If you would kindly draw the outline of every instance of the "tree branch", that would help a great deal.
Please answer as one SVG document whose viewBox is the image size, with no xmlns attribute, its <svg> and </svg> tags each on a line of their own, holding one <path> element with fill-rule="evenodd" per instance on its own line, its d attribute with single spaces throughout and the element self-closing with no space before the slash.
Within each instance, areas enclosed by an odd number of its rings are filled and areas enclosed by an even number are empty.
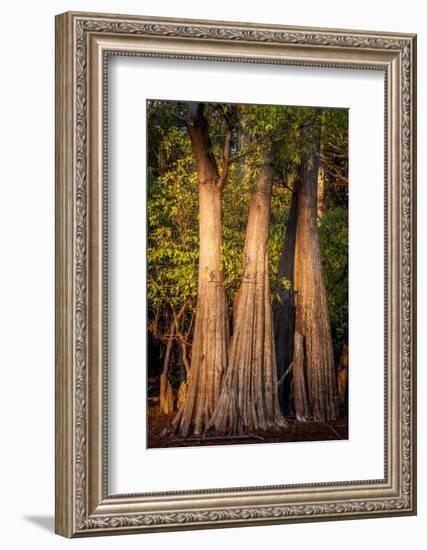
<svg viewBox="0 0 427 550">
<path fill-rule="evenodd" d="M 174 110 L 171 111 L 171 112 L 173 116 L 182 121 L 187 125 L 185 126 L 191 125 L 191 121 L 186 117 L 182 115 L 181 115 Z"/>
<path fill-rule="evenodd" d="M 278 382 L 278 385 L 281 385 L 289 374 L 291 373 L 293 366 L 293 362 L 292 362 L 286 371 L 281 377 Z"/>
</svg>

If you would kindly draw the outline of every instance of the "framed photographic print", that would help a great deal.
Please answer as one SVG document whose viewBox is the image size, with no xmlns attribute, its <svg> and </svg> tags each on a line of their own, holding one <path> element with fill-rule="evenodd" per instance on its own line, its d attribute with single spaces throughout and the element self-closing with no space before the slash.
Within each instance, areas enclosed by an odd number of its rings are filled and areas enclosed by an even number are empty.
<svg viewBox="0 0 427 550">
<path fill-rule="evenodd" d="M 416 514 L 415 349 L 415 165 L 416 37 L 410 34 L 305 28 L 69 12 L 56 17 L 56 532 L 67 537 Z"/>
</svg>

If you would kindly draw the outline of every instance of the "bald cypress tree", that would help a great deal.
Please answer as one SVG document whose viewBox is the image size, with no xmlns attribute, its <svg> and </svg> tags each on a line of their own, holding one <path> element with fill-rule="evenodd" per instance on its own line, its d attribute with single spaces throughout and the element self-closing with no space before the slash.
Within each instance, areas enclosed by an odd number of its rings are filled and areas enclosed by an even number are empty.
<svg viewBox="0 0 427 550">
<path fill-rule="evenodd" d="M 319 168 L 320 137 L 321 129 L 316 118 L 314 123 L 305 128 L 306 146 L 301 162 L 300 181 L 298 186 L 297 215 L 294 267 L 295 329 L 304 339 L 305 362 L 309 400 L 314 420 L 321 421 L 336 419 L 338 414 L 337 380 L 324 279 L 317 220 L 317 203 Z"/>
<path fill-rule="evenodd" d="M 253 429 L 265 429 L 282 427 L 287 424 L 281 414 L 278 397 L 277 372 L 275 355 L 270 285 L 268 267 L 268 245 L 275 148 L 273 144 L 262 148 L 256 171 L 255 181 L 249 207 L 243 256 L 243 273 L 241 283 L 235 298 L 233 320 L 233 332 L 230 343 L 227 368 L 220 396 L 209 426 L 219 432 L 240 433 Z"/>
<path fill-rule="evenodd" d="M 205 111 L 206 106 L 202 103 L 190 103 L 187 107 L 186 125 L 191 141 L 198 179 L 199 201 L 199 263 L 197 307 L 191 358 L 191 364 L 185 400 L 174 421 L 173 429 L 185 438 L 189 433 L 200 434 L 204 432 L 217 403 L 227 361 L 228 343 L 228 323 L 222 259 L 222 195 L 227 176 L 231 139 L 231 128 L 227 129 L 224 142 L 222 169 L 220 172 L 213 150 L 209 130 L 209 126 Z"/>
</svg>

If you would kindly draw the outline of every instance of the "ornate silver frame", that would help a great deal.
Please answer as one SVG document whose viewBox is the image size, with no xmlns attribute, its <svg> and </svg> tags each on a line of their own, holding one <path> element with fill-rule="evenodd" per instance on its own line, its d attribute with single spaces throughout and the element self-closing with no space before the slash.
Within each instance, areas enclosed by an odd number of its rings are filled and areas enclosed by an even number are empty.
<svg viewBox="0 0 427 550">
<path fill-rule="evenodd" d="M 67 537 L 187 529 L 416 514 L 415 335 L 416 282 L 415 183 L 416 35 L 289 27 L 226 22 L 185 20 L 84 13 L 66 13 L 56 17 L 56 512 L 56 532 Z M 104 273 L 106 257 L 105 245 L 106 61 L 107 55 L 137 55 L 193 59 L 292 64 L 322 67 L 366 68 L 385 71 L 386 258 L 386 366 L 385 478 L 378 480 L 286 486 L 124 495 L 109 495 L 107 490 L 105 297 Z"/>
</svg>

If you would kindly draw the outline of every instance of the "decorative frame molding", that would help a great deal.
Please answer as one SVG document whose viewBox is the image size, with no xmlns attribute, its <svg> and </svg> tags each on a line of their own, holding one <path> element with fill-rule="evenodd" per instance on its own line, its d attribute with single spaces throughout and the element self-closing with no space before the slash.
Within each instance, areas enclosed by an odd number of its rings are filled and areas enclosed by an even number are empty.
<svg viewBox="0 0 427 550">
<path fill-rule="evenodd" d="M 139 532 L 416 514 L 415 338 L 416 291 L 415 176 L 416 35 L 275 26 L 225 22 L 185 20 L 69 12 L 56 17 L 56 511 L 56 532 L 66 537 Z M 133 55 L 237 62 L 291 64 L 322 67 L 368 68 L 385 72 L 386 252 L 386 379 L 385 476 L 383 480 L 286 486 L 108 496 L 107 488 L 106 405 L 105 231 L 106 131 L 106 60 L 109 55 Z"/>
</svg>

